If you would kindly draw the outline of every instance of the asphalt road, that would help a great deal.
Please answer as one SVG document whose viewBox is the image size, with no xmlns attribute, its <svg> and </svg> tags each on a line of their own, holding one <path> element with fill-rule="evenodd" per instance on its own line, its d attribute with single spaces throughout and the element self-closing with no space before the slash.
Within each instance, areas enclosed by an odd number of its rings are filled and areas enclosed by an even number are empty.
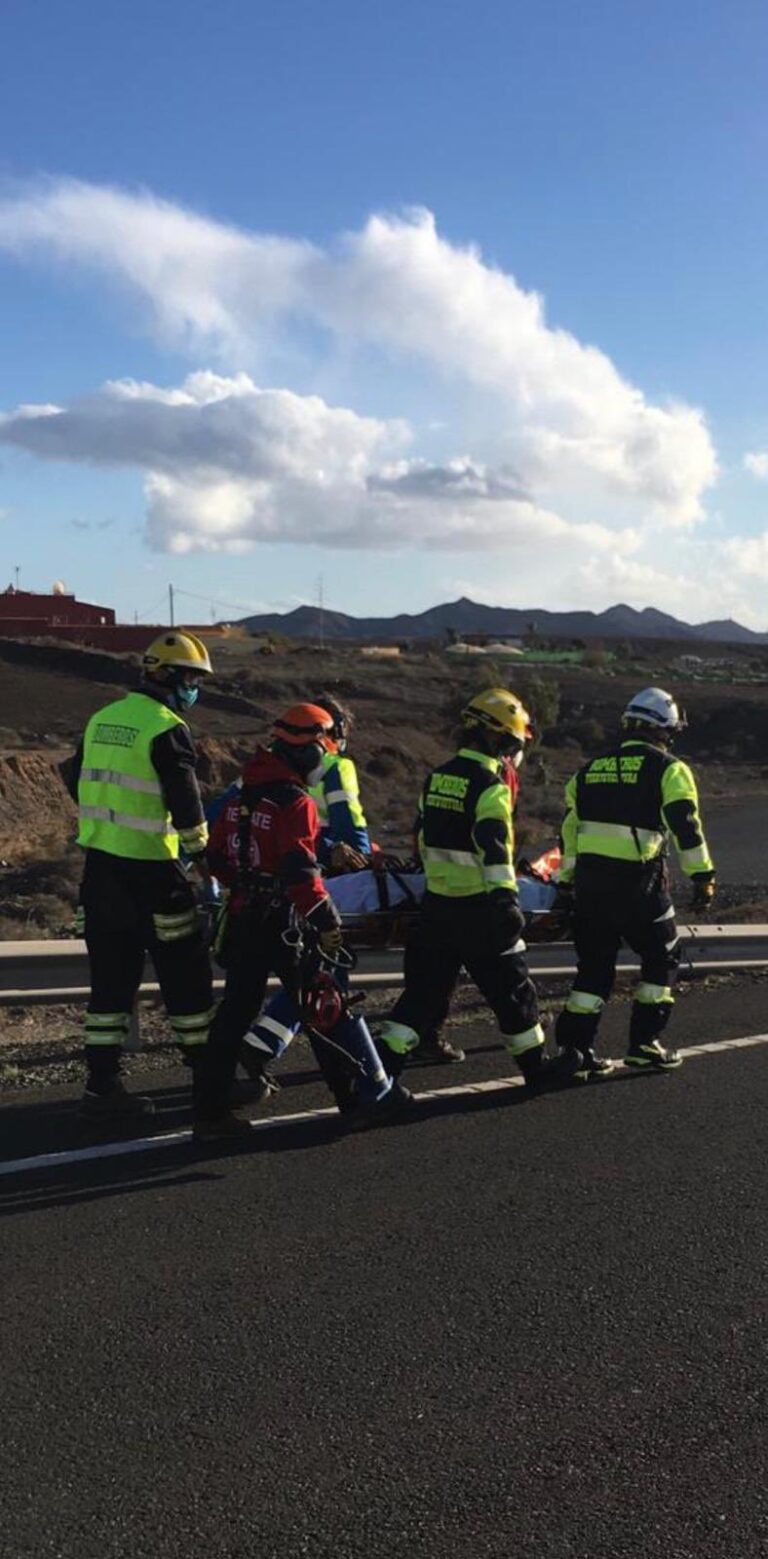
<svg viewBox="0 0 768 1559">
<path fill-rule="evenodd" d="M 768 1046 L 692 1058 L 676 1076 L 617 1079 L 530 1103 L 519 1089 L 432 1102 L 413 1124 L 341 1139 L 326 1120 L 267 1132 L 253 1153 L 200 1160 L 184 1148 L 0 1181 L 3 1280 L 0 1320 L 5 1448 L 0 1463 L 2 1552 L 24 1559 L 168 1559 L 197 1553 L 216 1559 L 459 1559 L 703 1559 L 767 1554 L 765 1138 Z M 684 1045 L 768 1031 L 765 979 L 695 989 L 677 1006 L 676 1039 Z M 4 1153 L 42 1148 L 72 1109 L 52 1095 L 4 1109 Z M 468 1067 L 411 1073 L 414 1086 L 454 1085 L 509 1073 L 488 1026 L 473 1021 L 460 1031 L 473 1047 Z M 278 1107 L 281 1113 L 323 1102 L 316 1084 L 289 1073 Z M 620 1054 L 625 1008 L 608 1017 L 605 1048 Z M 162 1091 L 163 1123 L 178 1121 L 179 1093 Z"/>
<path fill-rule="evenodd" d="M 725 885 L 755 886 L 764 898 L 768 893 L 768 801 L 751 797 L 740 800 L 710 802 L 703 806 L 704 823 L 720 882 Z"/>
</svg>

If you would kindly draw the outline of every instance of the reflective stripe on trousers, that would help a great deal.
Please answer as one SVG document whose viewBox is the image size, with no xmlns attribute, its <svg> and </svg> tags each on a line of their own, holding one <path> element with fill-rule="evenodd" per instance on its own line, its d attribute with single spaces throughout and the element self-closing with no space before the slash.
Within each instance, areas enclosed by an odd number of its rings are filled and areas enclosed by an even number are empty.
<svg viewBox="0 0 768 1559">
<path fill-rule="evenodd" d="M 216 1008 L 213 1006 L 204 1012 L 186 1015 L 169 1015 L 169 1020 L 177 1041 L 182 1047 L 189 1047 L 203 1045 L 207 1042 L 208 1033 Z"/>
<path fill-rule="evenodd" d="M 650 982 L 640 981 L 635 989 L 634 1000 L 642 1005 L 674 1004 L 674 999 L 671 987 L 654 984 Z"/>
<path fill-rule="evenodd" d="M 152 917 L 155 933 L 159 941 L 170 942 L 184 939 L 194 933 L 198 925 L 198 920 L 196 910 L 192 908 L 173 914 L 166 914 L 154 913 Z"/>
<path fill-rule="evenodd" d="M 518 1057 L 530 1050 L 543 1046 L 545 1042 L 545 1037 L 543 1029 L 540 1023 L 536 1024 L 523 1032 L 515 1035 L 504 1035 L 504 1042 L 506 1051 L 513 1056 Z"/>
<path fill-rule="evenodd" d="M 88 1012 L 85 1018 L 85 1046 L 103 1046 L 108 1047 L 121 1046 L 130 1032 L 131 1020 L 131 1013 L 119 1013 L 99 1014 Z"/>
<path fill-rule="evenodd" d="M 574 988 L 570 993 L 567 1001 L 565 1010 L 571 1013 L 589 1015 L 601 1012 L 605 1004 L 603 998 L 597 995 Z"/>
</svg>

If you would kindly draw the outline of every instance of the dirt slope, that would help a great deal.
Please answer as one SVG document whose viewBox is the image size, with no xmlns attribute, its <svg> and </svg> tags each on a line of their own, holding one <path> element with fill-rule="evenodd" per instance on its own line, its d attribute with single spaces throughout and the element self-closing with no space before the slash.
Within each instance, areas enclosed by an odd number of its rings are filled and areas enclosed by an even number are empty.
<svg viewBox="0 0 768 1559">
<path fill-rule="evenodd" d="M 205 692 L 191 719 L 200 752 L 200 777 L 206 793 L 215 792 L 233 777 L 282 706 L 327 690 L 353 705 L 357 723 L 352 745 L 373 835 L 389 850 L 408 850 L 417 796 L 425 770 L 448 752 L 458 710 L 472 691 L 495 682 L 514 686 L 533 710 L 542 740 L 527 764 L 517 836 L 524 847 L 553 838 L 561 815 L 563 780 L 590 754 L 612 741 L 621 709 L 639 685 L 671 684 L 688 708 L 690 725 L 682 746 L 694 758 L 705 798 L 763 795 L 768 775 L 768 686 L 716 686 L 682 681 L 673 661 L 680 646 L 651 647 L 623 667 L 521 667 L 504 663 L 455 664 L 438 651 L 423 649 L 386 662 L 366 659 L 355 646 L 295 647 L 265 658 L 248 640 L 217 646 L 215 682 Z M 134 661 L 68 646 L 0 643 L 0 857 L 9 864 L 0 878 L 0 937 L 60 931 L 70 918 L 80 855 L 72 848 L 74 812 L 61 780 L 59 764 L 74 747 L 92 712 L 136 683 Z M 768 878 L 768 860 L 759 871 Z"/>
</svg>

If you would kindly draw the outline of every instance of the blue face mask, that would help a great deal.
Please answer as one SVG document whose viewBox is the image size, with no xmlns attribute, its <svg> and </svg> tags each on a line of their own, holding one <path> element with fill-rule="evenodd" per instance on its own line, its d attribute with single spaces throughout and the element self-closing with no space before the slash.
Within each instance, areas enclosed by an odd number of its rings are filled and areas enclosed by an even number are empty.
<svg viewBox="0 0 768 1559">
<path fill-rule="evenodd" d="M 179 710 L 189 710 L 196 704 L 199 694 L 199 688 L 196 686 L 189 686 L 180 682 L 175 688 L 173 694 L 173 700 Z"/>
</svg>

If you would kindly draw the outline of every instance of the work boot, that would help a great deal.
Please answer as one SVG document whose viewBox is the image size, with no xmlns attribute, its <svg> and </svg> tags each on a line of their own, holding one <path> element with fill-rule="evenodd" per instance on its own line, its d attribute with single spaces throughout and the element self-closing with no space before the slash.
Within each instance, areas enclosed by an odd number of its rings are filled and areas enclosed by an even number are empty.
<svg viewBox="0 0 768 1559">
<path fill-rule="evenodd" d="M 192 1136 L 195 1143 L 200 1145 L 233 1144 L 250 1144 L 254 1139 L 255 1131 L 250 1121 L 243 1119 L 231 1111 L 227 1111 L 222 1115 L 214 1119 L 194 1121 Z"/>
<path fill-rule="evenodd" d="M 411 1054 L 413 1059 L 432 1064 L 457 1064 L 465 1061 L 465 1051 L 459 1047 L 453 1045 L 440 1033 L 424 1036 L 418 1046 Z"/>
<path fill-rule="evenodd" d="M 400 1122 L 410 1115 L 416 1103 L 412 1094 L 398 1081 L 394 1081 L 391 1088 L 383 1098 L 375 1102 L 359 1100 L 340 1109 L 341 1123 L 345 1131 L 356 1132 Z"/>
<path fill-rule="evenodd" d="M 594 1049 L 590 1047 L 578 1052 L 581 1058 L 580 1073 L 585 1079 L 606 1077 L 614 1071 L 614 1062 L 608 1058 L 598 1057 Z"/>
<path fill-rule="evenodd" d="M 375 1107 L 377 1117 L 384 1123 L 395 1122 L 407 1117 L 415 1107 L 416 1101 L 412 1093 L 396 1078 L 392 1083 L 392 1087 L 384 1097 Z"/>
<path fill-rule="evenodd" d="M 122 1123 L 134 1120 L 139 1121 L 155 1115 L 155 1107 L 153 1101 L 148 1097 L 128 1092 L 120 1079 L 116 1079 L 106 1091 L 98 1092 L 91 1088 L 87 1088 L 81 1100 L 78 1113 L 81 1120 L 99 1124 Z"/>
<path fill-rule="evenodd" d="M 545 1057 L 540 1048 L 525 1053 L 517 1059 L 527 1089 L 532 1095 L 582 1085 L 587 1080 L 582 1071 L 582 1054 L 576 1049 L 561 1050 L 556 1057 Z"/>
<path fill-rule="evenodd" d="M 267 1054 L 243 1040 L 238 1053 L 238 1063 L 247 1075 L 245 1080 L 238 1079 L 234 1081 L 230 1096 L 230 1105 L 238 1108 L 244 1105 L 259 1105 L 269 1102 L 270 1098 L 280 1090 L 280 1085 L 271 1072 L 267 1070 Z"/>
<path fill-rule="evenodd" d="M 255 1107 L 268 1104 L 280 1091 L 280 1086 L 276 1079 L 269 1074 L 264 1073 L 261 1077 L 246 1078 L 234 1080 L 230 1094 L 230 1104 L 232 1108 Z"/>
<path fill-rule="evenodd" d="M 632 1044 L 625 1058 L 625 1065 L 633 1070 L 666 1072 L 679 1068 L 683 1062 L 683 1058 L 677 1051 L 665 1049 L 658 1040 L 643 1044 L 637 1043 Z"/>
</svg>

